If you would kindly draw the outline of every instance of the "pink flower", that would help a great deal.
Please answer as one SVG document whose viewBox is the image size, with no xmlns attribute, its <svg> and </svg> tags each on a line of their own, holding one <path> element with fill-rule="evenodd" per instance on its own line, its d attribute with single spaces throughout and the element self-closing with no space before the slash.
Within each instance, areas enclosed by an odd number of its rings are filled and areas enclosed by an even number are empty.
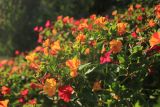
<svg viewBox="0 0 160 107">
<path fill-rule="evenodd" d="M 38 31 L 40 32 L 44 29 L 42 28 L 44 27 L 40 26 Z"/>
<path fill-rule="evenodd" d="M 15 52 L 15 55 L 19 55 L 20 53 L 19 49 L 18 51 L 17 49 Z"/>
<path fill-rule="evenodd" d="M 66 102 L 69 102 L 71 98 L 70 98 L 73 91 L 73 88 L 69 85 L 65 85 L 67 86 L 63 86 L 59 87 L 58 92 L 59 97 Z"/>
<path fill-rule="evenodd" d="M 131 35 L 133 38 L 137 38 L 137 36 L 136 32 L 132 32 Z"/>
<path fill-rule="evenodd" d="M 45 24 L 46 29 L 47 28 L 50 27 L 51 23 L 50 20 L 47 20 Z"/>
<path fill-rule="evenodd" d="M 112 59 L 110 57 L 112 51 L 109 51 L 105 53 L 105 55 L 100 57 L 100 64 L 102 64 L 107 63 L 112 61 Z"/>
<path fill-rule="evenodd" d="M 37 32 L 39 28 L 38 27 L 37 25 L 35 28 L 34 26 L 34 31 Z"/>
<path fill-rule="evenodd" d="M 23 97 L 22 97 L 17 100 L 21 103 L 24 103 L 25 101 Z"/>
</svg>

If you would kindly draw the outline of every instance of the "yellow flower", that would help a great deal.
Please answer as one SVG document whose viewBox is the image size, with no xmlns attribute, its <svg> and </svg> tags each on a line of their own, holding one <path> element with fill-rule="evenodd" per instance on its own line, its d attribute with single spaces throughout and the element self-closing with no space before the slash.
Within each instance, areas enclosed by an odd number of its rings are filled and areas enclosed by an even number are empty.
<svg viewBox="0 0 160 107">
<path fill-rule="evenodd" d="M 151 37 L 149 41 L 151 47 L 154 47 L 152 46 L 160 44 L 160 32 L 155 32 L 157 33 L 154 33 Z"/>
<path fill-rule="evenodd" d="M 101 81 L 98 81 L 94 82 L 92 90 L 94 91 L 98 91 L 102 89 L 101 85 Z"/>
<path fill-rule="evenodd" d="M 111 49 L 113 53 L 117 53 L 121 51 L 122 47 L 122 42 L 120 40 L 116 40 L 112 39 L 114 40 L 110 41 L 110 49 Z"/>
<path fill-rule="evenodd" d="M 66 67 L 67 65 L 70 69 L 70 76 L 72 77 L 76 77 L 77 75 L 77 70 L 80 64 L 80 60 L 76 59 L 78 58 L 74 58 L 70 60 L 67 60 L 66 63 Z"/>
<path fill-rule="evenodd" d="M 49 96 L 51 97 L 51 96 L 55 95 L 56 91 L 56 86 L 57 84 L 55 79 L 53 78 L 49 78 L 51 79 L 46 79 L 45 83 L 43 87 L 43 91 Z"/>
<path fill-rule="evenodd" d="M 127 23 L 118 23 L 117 26 L 117 31 L 119 35 L 123 35 L 126 31 Z"/>
<path fill-rule="evenodd" d="M 8 99 L 6 100 L 0 101 L 0 107 L 8 107 L 8 104 L 9 100 Z"/>
</svg>

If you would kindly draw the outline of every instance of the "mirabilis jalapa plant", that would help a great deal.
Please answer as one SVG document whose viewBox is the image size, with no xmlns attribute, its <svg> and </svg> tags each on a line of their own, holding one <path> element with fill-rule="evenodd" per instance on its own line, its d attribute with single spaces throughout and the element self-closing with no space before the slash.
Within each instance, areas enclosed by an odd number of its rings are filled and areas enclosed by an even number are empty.
<svg viewBox="0 0 160 107">
<path fill-rule="evenodd" d="M 130 5 L 127 11 L 123 14 L 118 13 L 117 11 L 113 11 L 114 18 L 96 16 L 91 14 L 90 18 L 77 20 L 72 17 L 65 17 L 61 16 L 57 17 L 57 21 L 53 23 L 49 20 L 46 23 L 44 28 L 41 26 L 35 26 L 34 31 L 38 33 L 38 41 L 39 45 L 32 51 L 25 55 L 21 55 L 15 59 L 14 59 L 12 64 L 8 64 L 9 61 L 3 62 L 0 63 L 1 71 L 6 71 L 10 77 L 14 78 L 18 75 L 20 76 L 25 75 L 24 80 L 22 83 L 10 80 L 10 82 L 16 82 L 13 84 L 23 84 L 16 88 L 6 81 L 3 81 L 2 85 L 3 89 L 1 89 L 2 99 L 0 103 L 2 105 L 12 104 L 25 106 L 30 105 L 44 106 L 48 107 L 52 105 L 60 107 L 86 107 L 97 106 L 101 107 L 105 106 L 112 107 L 130 107 L 139 105 L 140 106 L 150 107 L 154 104 L 159 94 L 160 88 L 158 84 L 160 83 L 159 77 L 160 75 L 159 68 L 160 64 L 159 60 L 160 54 L 160 33 L 159 28 L 160 4 L 155 5 L 155 7 L 151 8 L 144 7 L 140 4 Z M 17 90 L 21 90 L 22 91 L 18 94 Z M 29 97 L 30 94 L 33 97 Z"/>
</svg>

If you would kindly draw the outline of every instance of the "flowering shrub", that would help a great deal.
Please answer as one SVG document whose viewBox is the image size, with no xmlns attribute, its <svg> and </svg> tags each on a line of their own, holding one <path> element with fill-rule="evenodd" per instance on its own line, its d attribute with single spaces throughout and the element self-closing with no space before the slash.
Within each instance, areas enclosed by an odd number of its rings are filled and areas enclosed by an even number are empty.
<svg viewBox="0 0 160 107">
<path fill-rule="evenodd" d="M 95 16 L 97 15 L 92 15 L 87 19 L 76 20 L 72 17 L 68 17 L 59 16 L 56 22 L 52 23 L 49 19 L 46 23 L 44 28 L 41 26 L 37 26 L 33 29 L 38 33 L 38 41 L 39 45 L 32 51 L 28 53 L 23 53 L 14 59 L 4 60 L 0 61 L 1 94 L 0 98 L 1 98 L 0 104 L 7 107 L 7 105 L 14 106 L 30 106 L 32 105 L 49 107 L 49 106 L 54 105 L 60 107 L 88 107 L 95 106 L 121 107 L 125 106 L 130 107 L 134 106 L 137 107 L 141 106 L 150 107 L 155 103 L 160 92 L 159 82 L 160 83 L 159 77 L 160 75 L 159 69 L 160 45 L 159 17 L 159 4 L 152 8 L 146 8 L 139 4 L 130 6 L 127 11 L 122 14 L 117 11 L 113 12 L 114 18 Z"/>
</svg>

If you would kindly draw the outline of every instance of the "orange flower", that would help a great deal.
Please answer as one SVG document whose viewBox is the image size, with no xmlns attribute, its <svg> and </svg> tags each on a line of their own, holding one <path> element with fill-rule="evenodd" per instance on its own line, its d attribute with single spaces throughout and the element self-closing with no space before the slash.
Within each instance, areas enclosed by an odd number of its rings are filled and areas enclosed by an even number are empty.
<svg viewBox="0 0 160 107">
<path fill-rule="evenodd" d="M 78 30 L 83 30 L 84 28 L 88 28 L 88 24 L 86 23 L 81 23 L 80 25 L 79 23 Z"/>
<path fill-rule="evenodd" d="M 101 52 L 102 55 L 106 50 L 107 49 L 103 46 L 105 45 L 103 45 Z"/>
<path fill-rule="evenodd" d="M 39 65 L 36 63 L 32 62 L 32 64 L 31 62 L 29 66 L 30 68 L 30 69 L 34 70 L 38 70 L 39 69 Z"/>
<path fill-rule="evenodd" d="M 133 11 L 134 10 L 133 5 L 130 5 L 129 9 L 128 7 L 128 11 Z"/>
<path fill-rule="evenodd" d="M 54 30 L 53 28 L 52 33 L 54 36 L 57 34 L 57 30 L 55 29 Z"/>
<path fill-rule="evenodd" d="M 45 47 L 43 50 L 44 53 L 47 57 L 49 55 L 49 51 L 48 47 Z"/>
<path fill-rule="evenodd" d="M 114 10 L 112 13 L 113 16 L 117 15 L 117 10 Z"/>
<path fill-rule="evenodd" d="M 94 82 L 92 90 L 94 91 L 98 91 L 102 89 L 101 85 L 101 81 L 98 81 Z"/>
<path fill-rule="evenodd" d="M 158 4 L 157 6 L 156 4 L 155 11 L 156 17 L 160 19 L 160 4 Z"/>
<path fill-rule="evenodd" d="M 8 99 L 6 100 L 0 101 L 0 107 L 8 107 L 8 104 L 9 100 Z"/>
<path fill-rule="evenodd" d="M 84 42 L 86 37 L 85 35 L 80 33 L 81 34 L 78 34 L 77 38 L 76 36 L 76 41 L 80 42 L 78 41 L 83 42 Z"/>
<path fill-rule="evenodd" d="M 136 6 L 134 6 L 138 9 L 141 8 L 141 4 L 136 4 Z"/>
<path fill-rule="evenodd" d="M 154 33 L 151 37 L 149 41 L 151 47 L 154 47 L 152 46 L 160 44 L 160 32 L 155 32 L 157 33 Z"/>
<path fill-rule="evenodd" d="M 77 75 L 77 70 L 80 64 L 80 60 L 76 59 L 78 58 L 74 58 L 70 60 L 67 60 L 66 63 L 66 67 L 67 65 L 70 69 L 70 76 L 72 77 L 76 77 Z"/>
<path fill-rule="evenodd" d="M 43 87 L 43 91 L 49 96 L 51 97 L 51 96 L 55 95 L 56 91 L 56 86 L 57 84 L 55 79 L 53 78 L 49 78 L 51 79 L 46 79 L 45 83 Z"/>
<path fill-rule="evenodd" d="M 59 40 L 55 41 L 55 42 L 51 44 L 51 50 L 56 51 L 56 52 L 60 50 L 61 50 L 60 43 L 60 41 Z"/>
<path fill-rule="evenodd" d="M 50 43 L 50 41 L 51 40 L 47 39 L 43 42 L 43 46 L 45 47 L 49 47 Z"/>
<path fill-rule="evenodd" d="M 114 40 L 110 41 L 110 49 L 111 49 L 113 53 L 117 53 L 121 51 L 122 47 L 122 42 L 120 40 L 116 40 L 112 39 Z"/>
<path fill-rule="evenodd" d="M 27 61 L 33 62 L 36 58 L 37 58 L 36 53 L 33 52 L 31 53 L 25 57 Z"/>
<path fill-rule="evenodd" d="M 153 19 L 149 20 L 148 26 L 149 25 L 150 27 L 154 27 L 156 24 Z"/>
<path fill-rule="evenodd" d="M 142 32 L 141 31 L 141 29 L 140 28 L 136 28 L 136 33 Z"/>
<path fill-rule="evenodd" d="M 97 24 L 101 25 L 105 25 L 106 23 L 106 18 L 104 17 L 100 17 L 96 19 L 94 23 Z"/>
<path fill-rule="evenodd" d="M 90 49 L 89 48 L 85 49 L 85 50 L 84 54 L 87 55 L 90 53 Z"/>
<path fill-rule="evenodd" d="M 117 26 L 117 30 L 119 35 L 123 35 L 126 31 L 127 23 L 118 23 Z"/>
</svg>

